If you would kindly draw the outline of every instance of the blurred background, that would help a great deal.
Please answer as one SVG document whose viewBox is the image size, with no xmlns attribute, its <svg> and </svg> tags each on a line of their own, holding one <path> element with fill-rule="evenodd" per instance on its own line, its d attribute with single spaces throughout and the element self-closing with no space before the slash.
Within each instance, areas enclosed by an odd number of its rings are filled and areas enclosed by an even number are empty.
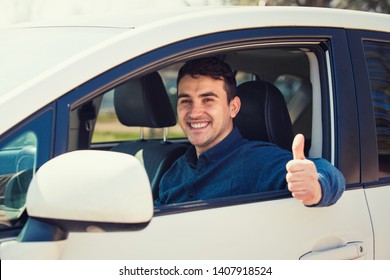
<svg viewBox="0 0 390 280">
<path fill-rule="evenodd" d="M 359 10 L 390 14 L 390 0 L 0 0 L 0 27 L 23 22 L 35 20 L 41 20 L 64 17 L 66 16 L 88 14 L 100 14 L 122 12 L 132 9 L 147 8 L 164 8 L 190 6 L 200 6 L 223 5 L 227 6 L 238 5 L 258 6 L 256 5 L 269 6 L 312 6 Z"/>
</svg>

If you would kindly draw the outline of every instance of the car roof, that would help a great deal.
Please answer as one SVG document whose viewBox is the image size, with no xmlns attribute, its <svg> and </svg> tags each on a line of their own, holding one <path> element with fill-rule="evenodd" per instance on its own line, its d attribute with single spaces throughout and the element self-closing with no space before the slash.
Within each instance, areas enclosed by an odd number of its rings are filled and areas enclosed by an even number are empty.
<svg viewBox="0 0 390 280">
<path fill-rule="evenodd" d="M 325 8 L 293 7 L 183 7 L 166 10 L 134 10 L 127 14 L 100 16 L 85 16 L 71 17 L 66 19 L 22 24 L 0 29 L 0 39 L 2 32 L 15 34 L 20 31 L 27 33 L 37 31 L 51 31 L 50 36 L 57 33 L 57 39 L 63 33 L 78 33 L 80 41 L 74 40 L 74 46 L 81 45 L 81 41 L 95 33 L 105 32 L 111 34 L 97 42 L 94 41 L 78 52 L 36 75 L 19 83 L 13 88 L 8 89 L 4 94 L 0 94 L 0 111 L 8 117 L 0 123 L 0 134 L 22 120 L 29 115 L 58 98 L 67 92 L 106 71 L 131 59 L 154 49 L 182 40 L 208 34 L 231 30 L 261 27 L 304 26 L 332 27 L 371 30 L 390 32 L 390 16 L 382 14 Z M 0 54 L 0 60 L 4 61 L 3 57 L 15 56 L 10 64 L 15 63 L 11 71 L 3 65 L 0 74 L 0 81 L 6 81 L 9 77 L 9 73 L 15 74 L 15 69 L 22 70 L 31 66 L 18 58 L 16 53 L 11 51 L 5 54 Z M 21 51 L 28 50 L 31 46 L 22 43 L 25 37 L 21 36 L 19 46 Z M 65 44 L 61 47 L 65 49 L 69 47 Z M 46 37 L 42 34 L 40 38 L 51 39 Z"/>
<path fill-rule="evenodd" d="M 249 20 L 256 22 L 256 26 L 316 26 L 374 30 L 383 31 L 390 31 L 390 15 L 385 14 L 362 11 L 329 8 L 311 7 L 302 7 L 290 6 L 286 7 L 278 6 L 205 6 L 199 7 L 193 6 L 191 7 L 183 7 L 159 9 L 135 9 L 127 12 L 102 15 L 93 15 L 71 16 L 66 18 L 32 22 L 13 26 L 22 27 L 96 27 L 119 28 L 129 28 L 131 29 L 150 24 L 160 24 L 165 22 L 178 21 L 184 21 L 190 24 L 197 24 L 196 20 L 213 15 L 223 15 L 227 17 L 224 23 L 227 28 L 235 23 L 228 20 L 230 16 L 237 14 L 243 13 L 247 14 Z"/>
</svg>

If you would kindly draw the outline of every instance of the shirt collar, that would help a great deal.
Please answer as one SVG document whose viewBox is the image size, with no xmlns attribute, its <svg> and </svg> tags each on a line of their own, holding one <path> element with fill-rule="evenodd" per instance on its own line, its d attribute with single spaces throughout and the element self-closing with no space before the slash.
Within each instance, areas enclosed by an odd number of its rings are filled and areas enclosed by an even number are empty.
<svg viewBox="0 0 390 280">
<path fill-rule="evenodd" d="M 244 139 L 241 135 L 238 129 L 235 126 L 229 135 L 227 136 L 219 143 L 204 153 L 200 155 L 199 159 L 204 160 L 210 163 L 219 159 L 226 155 L 227 151 L 230 151 L 241 145 L 241 141 Z M 196 153 L 195 147 L 191 146 L 186 153 L 185 157 L 187 162 L 191 165 L 195 167 L 197 165 L 198 159 Z"/>
</svg>

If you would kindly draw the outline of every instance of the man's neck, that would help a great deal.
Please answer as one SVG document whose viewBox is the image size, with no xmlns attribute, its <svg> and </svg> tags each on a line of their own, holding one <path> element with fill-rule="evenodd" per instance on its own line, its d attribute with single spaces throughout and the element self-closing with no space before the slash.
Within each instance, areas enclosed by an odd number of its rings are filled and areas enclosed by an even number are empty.
<svg viewBox="0 0 390 280">
<path fill-rule="evenodd" d="M 232 126 L 229 130 L 228 128 L 228 133 L 219 141 L 213 144 L 213 145 L 206 148 L 197 146 L 195 146 L 195 149 L 198 160 L 200 156 L 209 150 L 216 146 L 220 143 L 225 139 L 231 134 L 234 128 L 234 126 Z"/>
</svg>

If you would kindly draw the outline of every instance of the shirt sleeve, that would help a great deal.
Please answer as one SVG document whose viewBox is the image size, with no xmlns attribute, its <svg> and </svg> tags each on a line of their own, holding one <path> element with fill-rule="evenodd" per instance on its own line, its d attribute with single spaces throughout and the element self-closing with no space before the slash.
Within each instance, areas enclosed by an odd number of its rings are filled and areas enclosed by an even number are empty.
<svg viewBox="0 0 390 280">
<path fill-rule="evenodd" d="M 321 207 L 330 206 L 336 203 L 343 193 L 345 189 L 345 179 L 341 172 L 327 161 L 324 159 L 321 158 L 317 159 L 310 159 L 315 163 L 319 177 L 318 179 L 322 189 L 322 197 L 319 203 L 314 205 L 308 207 Z"/>
</svg>

